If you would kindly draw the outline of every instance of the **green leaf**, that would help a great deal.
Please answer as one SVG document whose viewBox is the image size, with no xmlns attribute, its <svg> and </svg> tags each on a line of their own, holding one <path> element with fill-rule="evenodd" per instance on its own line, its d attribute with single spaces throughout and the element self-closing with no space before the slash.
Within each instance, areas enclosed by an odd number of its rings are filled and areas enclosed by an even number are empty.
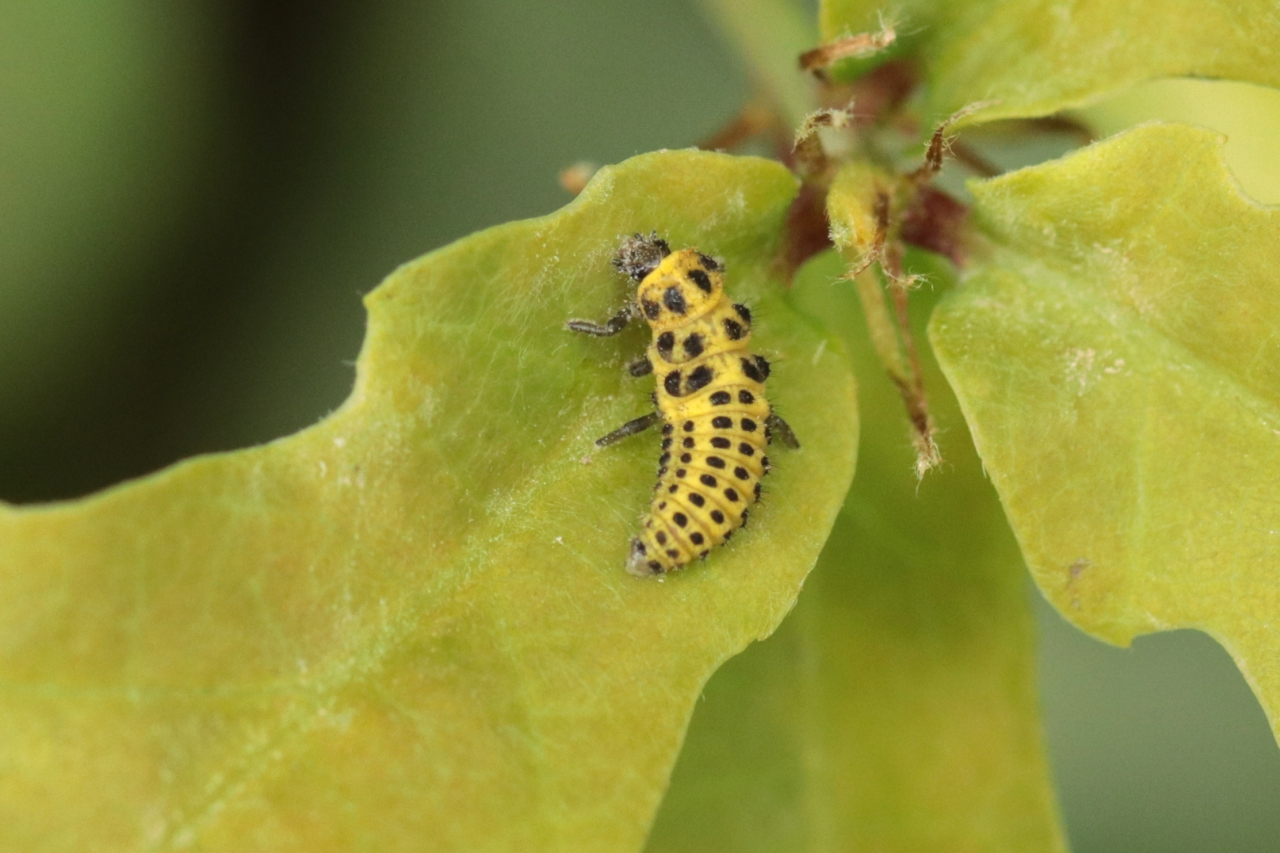
<svg viewBox="0 0 1280 853">
<path fill-rule="evenodd" d="M 34 509 L 0 508 L 0 848 L 7 850 L 634 850 L 642 844 L 702 684 L 722 661 L 777 627 L 822 547 L 852 476 L 857 431 L 853 381 L 838 347 L 795 309 L 768 270 L 796 182 L 784 168 L 768 161 L 693 152 L 645 155 L 601 172 L 580 199 L 555 215 L 487 230 L 402 267 L 366 299 L 371 319 L 353 396 L 336 414 L 303 432 L 263 447 L 193 460 L 87 500 Z M 640 328 L 605 341 L 569 334 L 562 325 L 569 316 L 605 317 L 621 304 L 628 286 L 608 264 L 621 234 L 648 228 L 727 259 L 732 293 L 757 307 L 758 348 L 777 362 L 770 394 L 804 441 L 803 451 L 776 453 L 765 504 L 731 545 L 665 582 L 631 577 L 623 569 L 627 543 L 651 492 L 657 435 L 596 452 L 590 440 L 648 409 L 651 384 L 626 377 L 623 366 L 644 344 Z"/>
<path fill-rule="evenodd" d="M 1133 0 L 1115 3 L 1059 2 L 1055 0 L 915 0 L 887 5 L 879 0 L 821 0 L 820 27 L 825 41 L 847 33 L 878 29 L 881 14 L 894 15 L 904 42 L 901 50 L 915 55 L 929 84 L 925 114 L 936 120 L 976 101 L 996 100 L 1000 103 L 968 118 L 962 123 L 1010 117 L 1038 116 L 1081 105 L 1146 80 L 1171 76 L 1213 77 L 1280 85 L 1280 16 L 1271 0 L 1248 0 L 1227 4 L 1179 0 Z M 866 65 L 849 64 L 842 69 L 845 75 L 860 73 Z"/>
<path fill-rule="evenodd" d="M 1273 625 L 1280 608 L 1280 509 L 1275 490 L 1280 471 L 1280 332 L 1280 212 L 1243 198 L 1222 161 L 1221 139 L 1205 129 L 1148 124 L 1058 161 L 973 185 L 979 222 L 994 242 L 988 257 L 938 309 L 931 325 L 931 337 L 1040 588 L 1069 620 L 1094 635 L 1120 645 L 1141 633 L 1184 627 L 1203 629 L 1222 642 L 1239 664 L 1275 726 L 1280 707 L 1280 636 Z"/>
<path fill-rule="evenodd" d="M 697 711 L 648 849 L 653 853 L 692 851 L 1003 851 L 1062 851 L 1038 721 L 1031 619 L 1023 564 L 997 499 L 967 438 L 963 419 L 926 349 L 931 408 L 940 427 L 947 466 L 917 484 L 912 445 L 898 395 L 872 351 L 851 282 L 831 283 L 842 269 L 830 253 L 801 272 L 796 288 L 802 305 L 839 321 L 858 371 L 863 429 L 858 474 L 843 512 L 797 607 L 774 636 L 731 661 L 714 676 Z M 924 292 L 921 308 L 931 308 L 934 296 Z"/>
</svg>

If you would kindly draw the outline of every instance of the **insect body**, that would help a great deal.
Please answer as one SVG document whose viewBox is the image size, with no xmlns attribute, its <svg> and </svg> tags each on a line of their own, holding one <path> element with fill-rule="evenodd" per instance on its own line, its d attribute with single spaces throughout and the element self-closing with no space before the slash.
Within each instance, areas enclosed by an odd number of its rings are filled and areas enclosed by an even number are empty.
<svg viewBox="0 0 1280 853">
<path fill-rule="evenodd" d="M 632 375 L 656 374 L 655 412 L 634 420 L 595 442 L 602 447 L 661 422 L 663 439 L 655 493 L 639 534 L 632 541 L 626 569 L 638 575 L 660 574 L 677 569 L 729 539 L 746 521 L 749 507 L 760 498 L 760 481 L 770 468 L 766 449 L 773 432 L 791 446 L 798 446 L 789 427 L 771 411 L 763 390 L 770 370 L 768 360 L 749 351 L 752 315 L 746 306 L 733 303 L 723 291 L 723 266 L 692 248 L 674 252 L 655 234 L 645 237 L 637 234 L 622 244 L 613 264 L 639 283 L 634 301 L 603 325 L 574 319 L 567 324 L 571 330 L 602 336 L 616 334 L 641 315 L 649 322 L 654 336 L 645 357 L 631 364 Z"/>
</svg>

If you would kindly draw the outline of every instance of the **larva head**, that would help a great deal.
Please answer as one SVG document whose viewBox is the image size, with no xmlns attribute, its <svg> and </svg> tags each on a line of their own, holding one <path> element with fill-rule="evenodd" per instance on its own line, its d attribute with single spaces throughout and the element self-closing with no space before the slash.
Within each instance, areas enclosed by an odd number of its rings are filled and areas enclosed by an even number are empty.
<svg viewBox="0 0 1280 853">
<path fill-rule="evenodd" d="M 715 260 L 692 249 L 685 249 L 672 253 L 666 243 L 653 235 L 647 239 L 638 235 L 622 245 L 614 264 L 639 282 L 636 298 L 637 304 L 655 332 L 682 326 L 710 310 L 721 301 L 723 289 L 722 265 Z"/>
</svg>

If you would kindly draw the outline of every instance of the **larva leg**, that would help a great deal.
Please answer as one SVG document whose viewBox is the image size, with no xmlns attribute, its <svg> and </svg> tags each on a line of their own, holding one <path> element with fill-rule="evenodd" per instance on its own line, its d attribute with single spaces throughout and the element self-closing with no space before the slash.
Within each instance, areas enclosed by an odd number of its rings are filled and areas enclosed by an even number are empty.
<svg viewBox="0 0 1280 853">
<path fill-rule="evenodd" d="M 608 446 L 628 437 L 639 433 L 660 422 L 662 418 L 658 412 L 653 412 L 628 422 L 610 433 L 596 440 L 595 444 L 600 447 Z"/>
<path fill-rule="evenodd" d="M 766 420 L 766 426 L 770 437 L 777 436 L 782 444 L 793 449 L 798 449 L 800 444 L 794 432 L 787 422 L 775 413 L 771 411 Z"/>
<path fill-rule="evenodd" d="M 640 377 L 648 375 L 653 372 L 653 365 L 647 356 L 642 356 L 628 364 L 627 369 L 631 376 Z"/>
<path fill-rule="evenodd" d="M 603 324 L 599 324 L 585 320 L 568 320 L 565 327 L 570 330 L 595 336 L 612 336 L 622 331 L 630 323 L 639 316 L 635 303 L 630 303 Z"/>
</svg>

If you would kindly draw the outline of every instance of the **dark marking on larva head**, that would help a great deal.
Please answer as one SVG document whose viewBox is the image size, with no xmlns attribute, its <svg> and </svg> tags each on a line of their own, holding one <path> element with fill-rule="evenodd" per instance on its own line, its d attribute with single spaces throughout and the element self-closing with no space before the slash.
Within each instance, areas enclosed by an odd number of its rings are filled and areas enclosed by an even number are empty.
<svg viewBox="0 0 1280 853">
<path fill-rule="evenodd" d="M 659 355 L 665 360 L 670 361 L 675 343 L 675 339 L 674 335 L 670 330 L 659 335 L 655 342 Z"/>
<path fill-rule="evenodd" d="M 689 519 L 684 513 L 677 512 L 673 514 L 672 519 L 680 528 L 687 527 Z"/>
<path fill-rule="evenodd" d="M 742 442 L 739 444 L 738 451 L 743 455 L 749 457 L 754 456 L 755 448 L 747 442 Z"/>
<path fill-rule="evenodd" d="M 656 232 L 652 232 L 647 237 L 638 233 L 624 241 L 616 253 L 612 262 L 614 267 L 638 282 L 643 281 L 671 252 L 667 242 L 659 238 Z"/>
<path fill-rule="evenodd" d="M 705 538 L 702 533 L 695 531 L 690 534 L 690 540 L 693 545 L 702 545 Z"/>
<path fill-rule="evenodd" d="M 712 293 L 713 287 L 711 281 L 705 272 L 701 269 L 694 268 L 688 272 L 689 277 L 699 289 L 708 294 Z"/>
<path fill-rule="evenodd" d="M 731 442 L 729 439 L 722 436 L 716 436 L 711 439 L 711 445 L 718 449 L 727 449 L 731 447 Z"/>
<path fill-rule="evenodd" d="M 695 358 L 703 353 L 704 349 L 704 344 L 702 336 L 695 332 L 685 338 L 682 345 L 685 352 L 690 358 Z"/>
<path fill-rule="evenodd" d="M 749 308 L 743 304 L 735 303 L 733 307 L 743 321 L 749 325 L 752 321 L 752 314 Z"/>
<path fill-rule="evenodd" d="M 745 389 L 740 389 L 738 396 L 739 402 L 744 405 L 750 405 L 755 403 L 755 397 L 751 392 Z"/>
<path fill-rule="evenodd" d="M 690 503 L 697 507 L 703 507 L 705 504 L 705 498 L 699 492 L 690 492 L 688 499 Z"/>
<path fill-rule="evenodd" d="M 688 307 L 683 294 L 678 286 L 668 286 L 664 292 L 662 297 L 663 303 L 672 313 L 682 316 L 687 313 Z"/>
<path fill-rule="evenodd" d="M 723 495 L 731 502 L 739 502 L 740 496 L 736 489 L 729 487 L 724 490 Z"/>
<path fill-rule="evenodd" d="M 685 385 L 686 393 L 693 393 L 700 390 L 708 385 L 714 380 L 715 376 L 714 372 L 709 365 L 703 364 L 694 369 L 688 376 Z"/>
<path fill-rule="evenodd" d="M 742 418 L 740 423 L 742 431 L 749 432 L 755 432 L 758 426 L 756 422 L 750 418 Z"/>
<path fill-rule="evenodd" d="M 758 368 L 757 364 L 754 360 L 746 358 L 741 358 L 741 364 L 743 372 L 749 379 L 756 382 L 763 383 L 765 377 Z"/>
<path fill-rule="evenodd" d="M 715 259 L 699 252 L 698 257 L 700 262 L 705 269 L 712 272 L 722 272 L 724 268 L 722 264 Z"/>
<path fill-rule="evenodd" d="M 731 429 L 733 425 L 733 421 L 729 416 L 716 416 L 712 421 L 712 427 L 719 429 Z"/>
<path fill-rule="evenodd" d="M 661 312 L 661 307 L 658 303 L 644 297 L 641 301 L 641 306 L 644 314 L 650 320 L 656 320 L 659 316 Z"/>
<path fill-rule="evenodd" d="M 715 523 L 720 524 L 725 524 L 726 519 L 722 511 L 716 509 L 711 511 L 710 516 Z"/>
<path fill-rule="evenodd" d="M 750 479 L 750 474 L 747 469 L 741 466 L 737 466 L 734 470 L 734 476 L 741 480 L 746 480 Z"/>
<path fill-rule="evenodd" d="M 717 456 L 708 456 L 706 459 L 707 464 L 714 468 L 723 469 L 727 466 L 725 460 Z"/>
<path fill-rule="evenodd" d="M 710 488 L 716 487 L 717 481 L 715 477 L 709 474 L 703 474 L 698 478 L 702 484 Z"/>
<path fill-rule="evenodd" d="M 679 370 L 671 372 L 664 378 L 663 385 L 667 393 L 672 396 L 679 396 L 680 392 L 681 374 Z"/>
<path fill-rule="evenodd" d="M 713 393 L 709 398 L 710 402 L 714 405 L 724 405 L 731 402 L 731 394 L 727 391 L 722 390 Z"/>
<path fill-rule="evenodd" d="M 743 336 L 745 331 L 742 324 L 732 318 L 727 317 L 723 319 L 723 326 L 728 337 L 732 340 L 740 340 Z"/>
<path fill-rule="evenodd" d="M 769 361 L 764 357 L 756 354 L 755 359 L 756 366 L 762 377 L 762 381 L 767 380 L 771 372 L 771 367 Z"/>
</svg>

